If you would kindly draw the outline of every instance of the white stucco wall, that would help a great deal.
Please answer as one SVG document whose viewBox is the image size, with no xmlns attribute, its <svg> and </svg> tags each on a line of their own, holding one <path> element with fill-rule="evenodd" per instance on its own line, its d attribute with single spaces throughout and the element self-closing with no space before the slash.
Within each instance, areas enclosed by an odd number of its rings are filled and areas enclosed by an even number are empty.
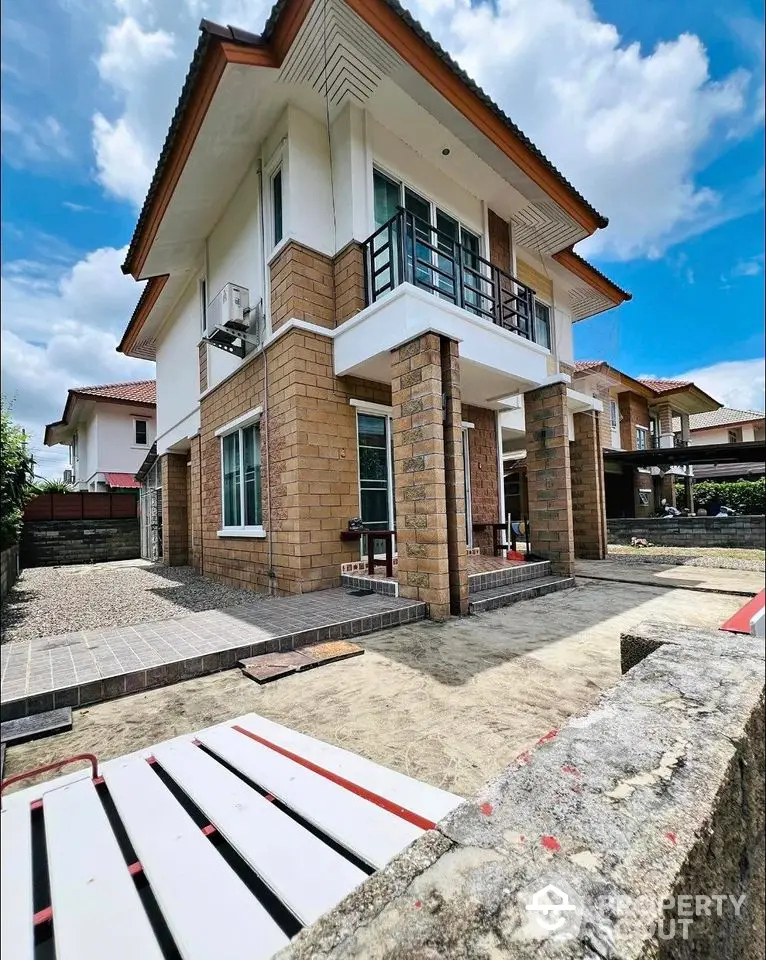
<svg viewBox="0 0 766 960">
<path fill-rule="evenodd" d="M 199 371 L 198 348 L 201 332 L 200 300 L 198 283 L 199 278 L 196 274 L 190 281 L 157 338 L 156 359 L 157 405 L 157 455 L 164 453 L 173 445 L 197 432 L 199 428 Z"/>
<path fill-rule="evenodd" d="M 97 459 L 95 464 L 90 463 L 91 473 L 118 472 L 135 473 L 143 462 L 156 437 L 156 422 L 153 414 L 144 408 L 125 406 L 114 404 L 99 404 L 94 418 L 97 428 Z M 147 424 L 147 444 L 138 446 L 135 441 L 135 419 L 145 420 Z"/>
<path fill-rule="evenodd" d="M 85 454 L 85 461 L 81 468 L 80 479 L 83 484 L 87 485 L 98 470 L 98 422 L 95 414 L 89 421 L 78 428 L 81 438 L 80 445 Z"/>
</svg>

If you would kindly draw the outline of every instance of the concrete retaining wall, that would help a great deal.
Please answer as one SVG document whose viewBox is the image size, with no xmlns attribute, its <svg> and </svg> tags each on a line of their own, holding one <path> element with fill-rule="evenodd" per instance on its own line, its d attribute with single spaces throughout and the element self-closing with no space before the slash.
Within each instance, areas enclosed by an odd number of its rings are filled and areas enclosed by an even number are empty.
<svg viewBox="0 0 766 960">
<path fill-rule="evenodd" d="M 340 906 L 296 937 L 277 957 L 281 960 L 440 958 L 535 958 L 653 960 L 755 960 L 764 954 L 764 645 L 750 638 L 664 625 L 637 629 L 623 643 L 632 650 L 630 670 L 587 716 L 573 719 L 562 731 L 551 731 L 483 790 L 478 799 L 466 802 L 343 901 Z M 541 929 L 539 908 L 562 902 L 563 896 L 576 909 L 547 915 L 550 922 L 563 918 L 566 940 L 555 942 Z"/>
<path fill-rule="evenodd" d="M 4 598 L 18 577 L 19 567 L 19 548 L 17 544 L 3 550 L 0 554 L 0 598 Z"/>
<path fill-rule="evenodd" d="M 739 516 L 735 517 L 681 517 L 672 519 L 652 518 L 624 519 L 608 519 L 608 543 L 629 545 L 632 537 L 646 539 L 655 545 L 663 546 L 764 548 L 766 541 L 766 518 L 762 516 Z"/>
<path fill-rule="evenodd" d="M 138 518 L 109 520 L 56 520 L 24 523 L 21 545 L 21 562 L 23 567 L 75 564 L 139 558 L 140 554 L 140 532 Z"/>
</svg>

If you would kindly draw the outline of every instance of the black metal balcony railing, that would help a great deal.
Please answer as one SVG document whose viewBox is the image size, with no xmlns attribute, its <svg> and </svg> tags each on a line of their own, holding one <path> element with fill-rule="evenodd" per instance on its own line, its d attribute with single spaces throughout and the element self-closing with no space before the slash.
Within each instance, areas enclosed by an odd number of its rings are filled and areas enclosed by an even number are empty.
<svg viewBox="0 0 766 960">
<path fill-rule="evenodd" d="M 534 342 L 534 291 L 479 254 L 404 209 L 400 210 L 365 241 L 365 282 L 369 305 L 406 281 L 523 337 Z"/>
</svg>

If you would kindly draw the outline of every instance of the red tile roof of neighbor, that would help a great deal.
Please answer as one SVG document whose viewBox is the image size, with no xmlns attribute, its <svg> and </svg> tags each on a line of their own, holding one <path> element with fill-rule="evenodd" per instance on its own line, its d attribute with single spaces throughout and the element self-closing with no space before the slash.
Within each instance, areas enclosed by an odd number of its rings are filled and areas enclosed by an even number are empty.
<svg viewBox="0 0 766 960">
<path fill-rule="evenodd" d="M 140 488 L 140 484 L 135 478 L 133 474 L 127 473 L 104 473 L 107 484 L 112 488 Z"/>
<path fill-rule="evenodd" d="M 575 361 L 574 366 L 575 372 L 584 372 L 590 370 L 596 369 L 604 364 L 606 361 L 594 360 L 589 360 L 585 361 Z"/>
<path fill-rule="evenodd" d="M 76 395 L 104 399 L 144 404 L 156 404 L 156 380 L 145 380 L 92 386 L 76 387 L 69 391 Z"/>
<path fill-rule="evenodd" d="M 642 377 L 637 379 L 651 389 L 658 393 L 661 393 L 693 386 L 694 385 L 691 381 L 679 380 L 672 380 L 649 378 Z"/>
</svg>

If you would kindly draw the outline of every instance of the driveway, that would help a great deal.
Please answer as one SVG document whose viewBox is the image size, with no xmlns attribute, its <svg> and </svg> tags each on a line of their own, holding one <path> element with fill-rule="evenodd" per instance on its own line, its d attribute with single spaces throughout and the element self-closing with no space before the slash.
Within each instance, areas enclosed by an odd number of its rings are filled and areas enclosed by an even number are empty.
<svg viewBox="0 0 766 960">
<path fill-rule="evenodd" d="M 89 750 L 106 759 L 249 712 L 256 712 L 305 733 L 355 751 L 379 763 L 467 797 L 542 736 L 592 708 L 602 691 L 620 679 L 619 632 L 645 619 L 668 620 L 715 628 L 742 606 L 742 597 L 639 584 L 580 579 L 576 588 L 500 610 L 440 625 L 425 621 L 379 632 L 357 640 L 366 649 L 363 656 L 289 677 L 261 687 L 234 669 L 75 711 L 72 732 L 10 749 L 6 761 L 9 774 Z"/>
<path fill-rule="evenodd" d="M 87 629 L 128 625 L 169 619 L 201 611 L 253 602 L 260 598 L 257 594 L 223 585 L 204 578 L 190 567 L 168 567 L 143 560 L 130 560 L 95 564 L 30 568 L 23 571 L 4 602 L 2 609 L 2 642 L 71 633 Z"/>
</svg>

